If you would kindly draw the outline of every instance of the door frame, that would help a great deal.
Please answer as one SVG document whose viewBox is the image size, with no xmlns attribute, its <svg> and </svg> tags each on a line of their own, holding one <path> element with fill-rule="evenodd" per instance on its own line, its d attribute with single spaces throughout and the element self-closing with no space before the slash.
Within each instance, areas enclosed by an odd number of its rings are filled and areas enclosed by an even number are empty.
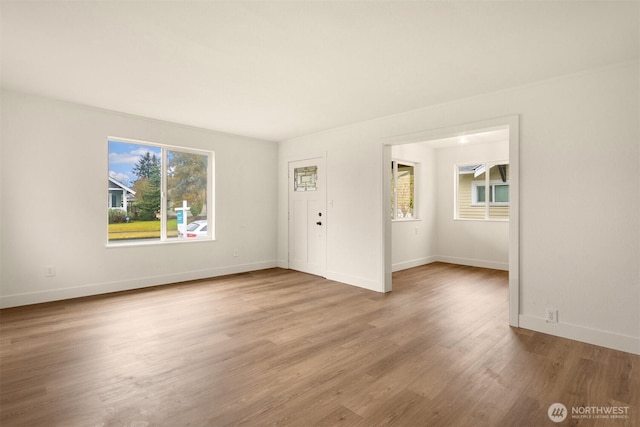
<svg viewBox="0 0 640 427">
<path fill-rule="evenodd" d="M 431 129 L 415 133 L 386 138 L 382 140 L 381 148 L 383 189 L 382 218 L 382 231 L 383 241 L 381 281 L 384 286 L 384 292 L 392 291 L 392 222 L 388 212 L 388 205 L 384 201 L 390 200 L 391 194 L 390 176 L 391 146 L 423 142 L 436 139 L 459 136 L 466 134 L 474 133 L 494 127 L 508 127 L 509 131 L 510 202 L 509 227 L 509 325 L 519 327 L 520 299 L 520 252 L 519 247 L 520 225 L 519 195 L 520 191 L 519 168 L 519 115 L 503 117 L 441 128 Z"/>
<path fill-rule="evenodd" d="M 328 203 L 329 197 L 328 176 L 327 153 L 326 151 L 312 153 L 298 154 L 289 156 L 285 159 L 286 177 L 286 207 L 287 211 L 286 242 L 287 253 L 286 262 L 286 268 L 291 269 L 290 256 L 290 218 L 291 212 L 289 211 L 291 202 L 290 197 L 290 179 L 289 172 L 291 163 L 296 162 L 321 158 L 324 165 L 324 180 L 326 188 L 324 197 L 325 215 L 323 222 L 325 227 L 324 236 L 325 242 L 323 254 L 324 259 L 322 277 L 326 277 L 328 268 L 328 240 L 329 240 L 327 223 L 329 218 L 329 208 Z"/>
</svg>

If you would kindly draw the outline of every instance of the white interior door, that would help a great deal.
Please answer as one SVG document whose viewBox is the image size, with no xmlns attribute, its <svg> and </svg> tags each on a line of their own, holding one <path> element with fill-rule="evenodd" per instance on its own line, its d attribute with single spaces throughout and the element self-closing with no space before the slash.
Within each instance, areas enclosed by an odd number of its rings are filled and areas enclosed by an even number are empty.
<svg viewBox="0 0 640 427">
<path fill-rule="evenodd" d="M 326 205 L 325 159 L 321 157 L 290 162 L 288 179 L 289 199 L 289 268 L 308 273 L 326 277 L 326 228 L 327 224 Z"/>
</svg>

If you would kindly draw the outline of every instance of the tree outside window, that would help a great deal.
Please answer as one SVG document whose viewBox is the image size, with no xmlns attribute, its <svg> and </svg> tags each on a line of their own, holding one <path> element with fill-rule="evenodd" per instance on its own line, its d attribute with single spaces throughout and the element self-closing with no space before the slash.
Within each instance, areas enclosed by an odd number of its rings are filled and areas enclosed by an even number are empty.
<svg viewBox="0 0 640 427">
<path fill-rule="evenodd" d="M 109 139 L 109 145 L 109 243 L 140 241 L 165 241 L 187 236 L 179 234 L 178 217 L 184 215 L 188 222 L 198 220 L 205 232 L 199 234 L 197 238 L 213 238 L 212 227 L 205 224 L 212 218 L 212 212 L 208 211 L 208 200 L 212 191 L 212 163 L 213 153 L 124 140 Z M 121 205 L 115 206 L 113 200 L 122 200 L 117 197 L 126 197 L 126 209 Z M 189 207 L 186 211 L 180 212 L 184 203 Z"/>
</svg>

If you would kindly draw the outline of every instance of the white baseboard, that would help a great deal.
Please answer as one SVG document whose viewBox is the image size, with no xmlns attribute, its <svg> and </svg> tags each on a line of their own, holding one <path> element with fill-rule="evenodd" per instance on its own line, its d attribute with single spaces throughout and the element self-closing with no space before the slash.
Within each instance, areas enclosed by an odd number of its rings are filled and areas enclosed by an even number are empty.
<svg viewBox="0 0 640 427">
<path fill-rule="evenodd" d="M 424 265 L 432 263 L 438 260 L 436 256 L 432 256 L 430 257 L 426 257 L 398 263 L 392 265 L 392 272 L 395 272 Z"/>
<path fill-rule="evenodd" d="M 614 333 L 561 322 L 556 324 L 552 323 L 548 323 L 542 318 L 521 314 L 519 317 L 519 327 L 560 337 L 596 345 L 635 354 L 640 355 L 640 338 L 631 336 L 618 334 Z"/>
<path fill-rule="evenodd" d="M 504 263 L 500 262 L 481 260 L 446 256 L 436 255 L 397 263 L 392 265 L 392 272 L 395 272 L 436 262 L 441 262 L 453 264 L 477 267 L 508 271 L 509 267 L 508 262 Z"/>
<path fill-rule="evenodd" d="M 346 275 L 345 274 L 327 271 L 326 276 L 327 279 L 342 283 L 359 287 L 378 292 L 384 292 L 384 284 L 377 281 L 372 280 L 354 276 Z"/>
<path fill-rule="evenodd" d="M 492 269 L 502 270 L 507 271 L 509 270 L 509 266 L 508 262 L 500 262 L 481 260 L 455 257 L 443 256 L 439 255 L 434 257 L 434 261 L 477 267 Z"/>
<path fill-rule="evenodd" d="M 129 290 L 200 279 L 272 268 L 277 267 L 277 262 L 273 260 L 247 264 L 227 266 L 223 267 L 158 276 L 152 276 L 112 282 L 89 284 L 83 286 L 4 296 L 0 297 L 0 308 L 6 308 L 47 302 L 82 297 Z"/>
</svg>

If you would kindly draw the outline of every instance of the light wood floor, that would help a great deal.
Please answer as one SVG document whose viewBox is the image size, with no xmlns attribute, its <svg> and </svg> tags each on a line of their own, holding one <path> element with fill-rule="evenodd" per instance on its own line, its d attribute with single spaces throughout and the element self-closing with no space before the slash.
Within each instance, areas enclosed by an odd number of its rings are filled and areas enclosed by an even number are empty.
<svg viewBox="0 0 640 427">
<path fill-rule="evenodd" d="M 3 310 L 0 314 L 0 425 L 5 426 L 184 426 L 269 425 L 304 426 L 327 425 L 366 426 L 499 426 L 598 425 L 614 427 L 640 425 L 640 356 L 508 327 L 507 276 L 505 272 L 437 263 L 394 274 L 394 292 L 384 295 L 292 271 L 276 269 L 121 293 Z M 627 419 L 568 419 L 559 425 L 551 422 L 546 414 L 550 404 L 560 401 L 571 411 L 571 407 L 604 406 L 628 407 Z"/>
</svg>

